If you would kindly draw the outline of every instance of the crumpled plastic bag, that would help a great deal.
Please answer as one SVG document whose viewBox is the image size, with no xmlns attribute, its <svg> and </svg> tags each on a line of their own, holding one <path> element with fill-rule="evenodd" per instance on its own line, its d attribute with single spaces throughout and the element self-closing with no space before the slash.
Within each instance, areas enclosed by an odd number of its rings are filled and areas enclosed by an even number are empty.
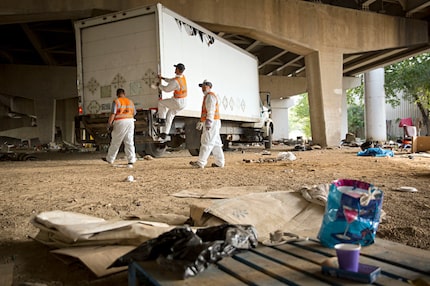
<svg viewBox="0 0 430 286">
<path fill-rule="evenodd" d="M 230 256 L 238 250 L 243 249 L 248 249 L 256 247 L 258 243 L 256 231 L 254 227 L 250 225 L 239 225 L 225 224 L 223 225 L 198 229 L 194 232 L 189 226 L 179 227 L 164 233 L 156 238 L 146 241 L 130 252 L 117 259 L 109 268 L 124 266 L 134 261 L 156 260 L 157 263 L 173 271 L 182 271 L 182 277 L 185 278 L 195 276 L 206 269 L 209 265 L 218 261 L 225 257 Z"/>
<path fill-rule="evenodd" d="M 369 183 L 351 179 L 340 179 L 332 182 L 330 186 L 324 217 L 318 234 L 318 238 L 323 246 L 332 248 L 339 243 L 348 243 L 359 244 L 363 247 L 374 243 L 382 212 L 383 194 L 382 190 Z"/>
</svg>

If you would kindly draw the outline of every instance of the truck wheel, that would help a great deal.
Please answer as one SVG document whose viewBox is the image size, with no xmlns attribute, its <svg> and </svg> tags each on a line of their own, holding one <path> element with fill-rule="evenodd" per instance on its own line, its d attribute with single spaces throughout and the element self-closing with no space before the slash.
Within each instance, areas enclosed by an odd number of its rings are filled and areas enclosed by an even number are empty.
<svg viewBox="0 0 430 286">
<path fill-rule="evenodd" d="M 227 140 L 227 136 L 226 135 L 222 135 L 220 136 L 223 144 L 223 151 L 228 151 L 230 148 L 229 143 L 231 142 Z"/>
<path fill-rule="evenodd" d="M 154 157 L 160 157 L 164 155 L 167 148 L 167 145 L 164 143 L 148 143 L 146 144 L 145 145 L 145 153 Z"/>
<path fill-rule="evenodd" d="M 193 156 L 198 156 L 199 154 L 199 149 L 188 149 L 189 153 Z"/>
<path fill-rule="evenodd" d="M 264 140 L 264 143 L 265 149 L 271 149 L 272 147 L 272 128 L 270 127 L 268 131 L 269 134 L 268 135 Z"/>
</svg>

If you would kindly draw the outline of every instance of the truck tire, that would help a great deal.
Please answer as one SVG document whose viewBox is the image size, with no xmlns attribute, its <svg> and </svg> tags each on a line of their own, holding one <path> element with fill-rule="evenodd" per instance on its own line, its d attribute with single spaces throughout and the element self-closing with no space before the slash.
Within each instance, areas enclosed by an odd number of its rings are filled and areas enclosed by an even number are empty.
<svg viewBox="0 0 430 286">
<path fill-rule="evenodd" d="M 201 131 L 197 130 L 196 130 L 195 126 L 199 119 L 191 118 L 186 121 L 185 128 L 185 142 L 186 148 L 192 156 L 198 156 L 199 154 L 200 145 Z"/>
<path fill-rule="evenodd" d="M 198 156 L 199 154 L 199 149 L 188 149 L 189 153 L 193 156 Z"/>
<path fill-rule="evenodd" d="M 227 136 L 225 135 L 220 135 L 223 145 L 223 151 L 229 151 L 230 148 L 229 143 L 230 145 L 230 141 L 227 140 Z"/>
<path fill-rule="evenodd" d="M 167 145 L 164 143 L 146 143 L 145 146 L 145 153 L 154 157 L 160 157 L 164 155 L 167 148 Z"/>
</svg>

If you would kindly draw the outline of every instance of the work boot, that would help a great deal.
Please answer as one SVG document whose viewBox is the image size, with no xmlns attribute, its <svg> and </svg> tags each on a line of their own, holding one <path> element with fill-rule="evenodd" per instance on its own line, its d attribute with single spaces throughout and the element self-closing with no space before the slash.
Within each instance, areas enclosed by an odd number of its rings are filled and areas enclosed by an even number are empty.
<svg viewBox="0 0 430 286">
<path fill-rule="evenodd" d="M 223 168 L 223 167 L 216 164 L 217 163 L 213 163 L 212 162 L 211 167 L 218 168 Z"/>
<path fill-rule="evenodd" d="M 104 157 L 102 158 L 101 159 L 105 162 L 106 162 L 110 164 L 114 163 L 109 161 Z"/>
<path fill-rule="evenodd" d="M 200 168 L 203 169 L 203 165 L 202 167 L 197 161 L 190 161 L 189 163 L 192 167 L 196 168 Z"/>
</svg>

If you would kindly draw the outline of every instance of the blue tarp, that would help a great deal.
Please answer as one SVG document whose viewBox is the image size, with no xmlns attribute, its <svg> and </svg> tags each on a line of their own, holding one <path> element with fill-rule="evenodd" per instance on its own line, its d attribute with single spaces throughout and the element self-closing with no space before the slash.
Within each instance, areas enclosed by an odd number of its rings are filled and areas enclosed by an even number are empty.
<svg viewBox="0 0 430 286">
<path fill-rule="evenodd" d="M 381 157 L 385 157 L 389 156 L 392 157 L 394 156 L 394 152 L 391 150 L 387 150 L 380 148 L 368 148 L 367 150 L 361 151 L 356 154 L 359 156 L 368 156 Z"/>
</svg>

